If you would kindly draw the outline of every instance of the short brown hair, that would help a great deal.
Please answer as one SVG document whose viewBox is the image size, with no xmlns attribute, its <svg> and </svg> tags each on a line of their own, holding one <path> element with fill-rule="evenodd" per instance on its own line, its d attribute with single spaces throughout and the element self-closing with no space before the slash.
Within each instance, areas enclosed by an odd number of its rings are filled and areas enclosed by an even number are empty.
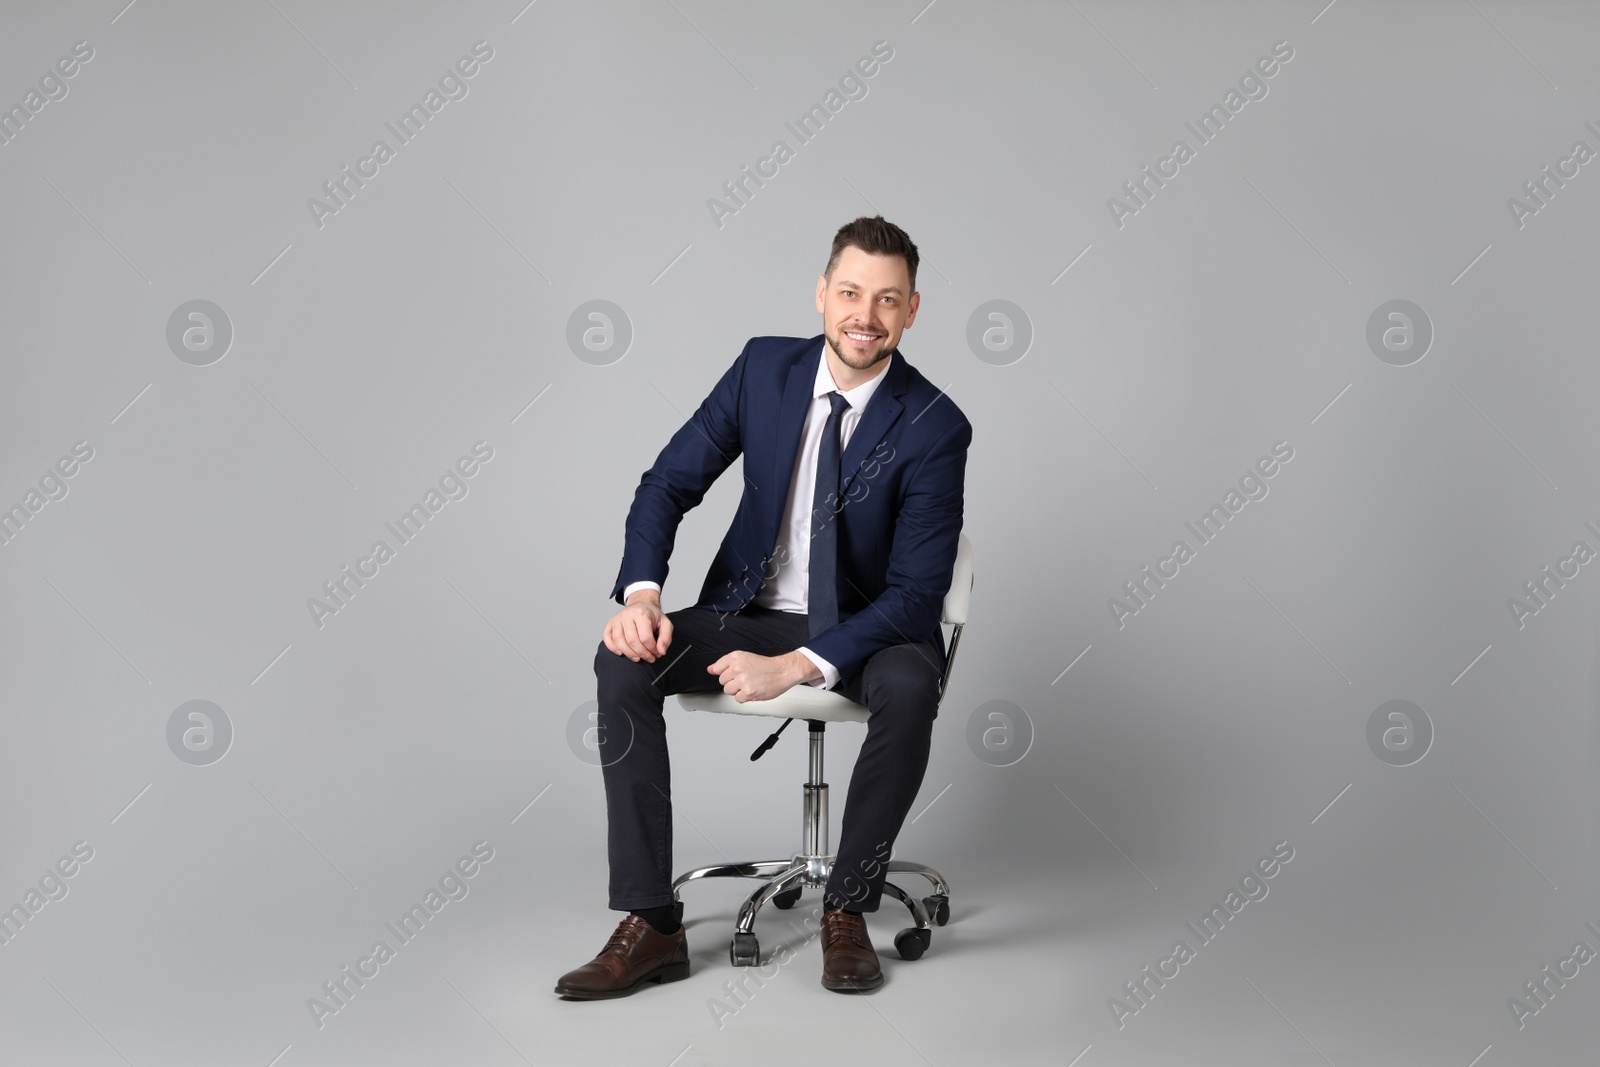
<svg viewBox="0 0 1600 1067">
<path fill-rule="evenodd" d="M 830 277 L 844 248 L 856 247 L 869 254 L 901 256 L 907 265 L 911 290 L 916 292 L 916 277 L 919 261 L 919 254 L 916 246 L 902 229 L 880 216 L 859 217 L 841 227 L 836 233 L 824 274 Z"/>
</svg>

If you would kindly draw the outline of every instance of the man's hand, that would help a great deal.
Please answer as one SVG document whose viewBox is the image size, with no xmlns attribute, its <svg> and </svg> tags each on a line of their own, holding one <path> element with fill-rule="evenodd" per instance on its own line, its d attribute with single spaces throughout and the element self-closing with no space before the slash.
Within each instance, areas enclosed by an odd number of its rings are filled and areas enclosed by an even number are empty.
<svg viewBox="0 0 1600 1067">
<path fill-rule="evenodd" d="M 603 639 L 608 649 L 620 655 L 626 655 L 635 662 L 642 660 L 653 663 L 660 656 L 665 654 L 671 642 L 672 622 L 661 610 L 659 592 L 652 589 L 640 589 L 633 593 L 626 606 L 609 620 L 604 630 Z"/>
<path fill-rule="evenodd" d="M 762 656 L 743 650 L 729 652 L 708 666 L 708 672 L 717 676 L 725 692 L 740 702 L 772 699 L 795 685 L 823 677 L 821 670 L 798 650 L 774 657 Z"/>
</svg>

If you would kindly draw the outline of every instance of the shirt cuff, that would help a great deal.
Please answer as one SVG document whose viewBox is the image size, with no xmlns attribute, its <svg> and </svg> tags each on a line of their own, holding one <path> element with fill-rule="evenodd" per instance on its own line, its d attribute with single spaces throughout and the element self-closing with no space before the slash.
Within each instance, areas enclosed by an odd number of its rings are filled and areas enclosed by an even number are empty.
<svg viewBox="0 0 1600 1067">
<path fill-rule="evenodd" d="M 823 679 L 807 683 L 814 687 L 824 689 L 831 689 L 839 683 L 840 677 L 838 670 L 830 663 L 807 648 L 801 646 L 798 650 L 823 672 Z"/>
<path fill-rule="evenodd" d="M 632 593 L 641 589 L 653 589 L 659 592 L 661 588 L 660 584 L 652 581 L 645 580 L 633 582 L 627 585 L 622 592 L 622 598 L 625 605 Z"/>
</svg>

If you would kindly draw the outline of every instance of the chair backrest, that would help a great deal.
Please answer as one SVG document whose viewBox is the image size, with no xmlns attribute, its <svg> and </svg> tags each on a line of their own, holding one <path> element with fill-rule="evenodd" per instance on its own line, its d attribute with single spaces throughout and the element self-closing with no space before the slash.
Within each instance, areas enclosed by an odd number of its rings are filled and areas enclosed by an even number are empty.
<svg viewBox="0 0 1600 1067">
<path fill-rule="evenodd" d="M 973 574 L 972 544 L 964 531 L 959 537 L 958 550 L 953 571 L 951 586 L 944 600 L 942 622 L 962 627 L 966 623 L 969 609 Z"/>
</svg>

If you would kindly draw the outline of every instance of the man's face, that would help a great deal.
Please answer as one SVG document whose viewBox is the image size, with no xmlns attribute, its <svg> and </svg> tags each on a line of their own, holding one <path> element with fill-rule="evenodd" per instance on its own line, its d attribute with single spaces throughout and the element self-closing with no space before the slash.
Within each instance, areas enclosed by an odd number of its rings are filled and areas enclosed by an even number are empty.
<svg viewBox="0 0 1600 1067">
<path fill-rule="evenodd" d="M 871 254 L 851 245 L 842 250 L 831 275 L 819 276 L 816 298 L 817 310 L 822 314 L 825 339 L 839 360 L 857 370 L 867 370 L 894 352 L 903 330 L 912 325 L 921 295 L 910 291 L 909 273 L 904 257 Z"/>
</svg>

